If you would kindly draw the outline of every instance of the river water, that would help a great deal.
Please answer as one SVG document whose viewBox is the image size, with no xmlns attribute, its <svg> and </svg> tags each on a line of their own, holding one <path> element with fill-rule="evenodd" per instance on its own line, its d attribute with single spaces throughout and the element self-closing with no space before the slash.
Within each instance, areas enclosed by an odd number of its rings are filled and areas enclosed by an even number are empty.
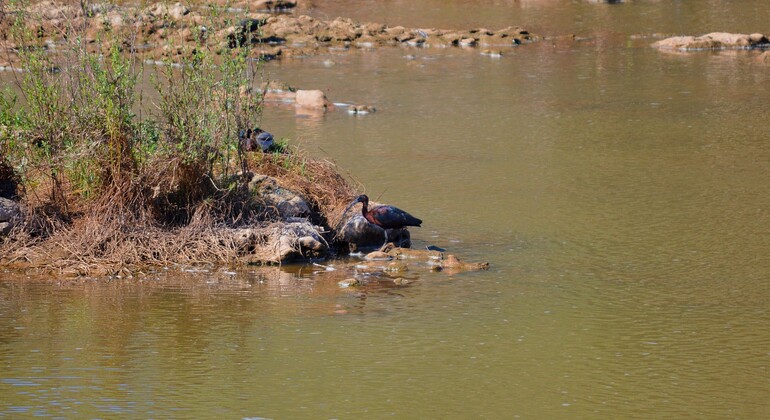
<svg viewBox="0 0 770 420">
<path fill-rule="evenodd" d="M 266 107 L 262 125 L 278 136 L 290 138 L 318 157 L 333 159 L 373 197 L 398 206 L 425 220 L 422 228 L 411 230 L 416 247 L 438 244 L 465 259 L 490 261 L 489 271 L 457 274 L 410 272 L 408 286 L 342 289 L 318 267 L 188 273 L 157 272 L 139 280 L 104 279 L 64 281 L 6 276 L 0 287 L 0 416 L 255 418 L 766 418 L 770 416 L 770 178 L 767 108 L 770 97 L 770 67 L 756 61 L 757 51 L 669 53 L 649 49 L 650 39 L 630 36 L 652 32 L 698 34 L 715 30 L 770 33 L 765 2 L 630 2 L 608 6 L 568 1 L 431 1 L 417 2 L 325 2 L 311 13 L 419 27 L 528 26 L 542 33 L 580 35 L 582 42 L 545 41 L 508 50 L 498 59 L 480 55 L 478 49 L 380 49 L 285 60 L 265 66 L 265 76 L 302 87 L 323 89 L 333 101 L 372 104 L 379 111 L 363 117 L 337 111 L 321 116 L 296 116 L 292 108 Z"/>
</svg>

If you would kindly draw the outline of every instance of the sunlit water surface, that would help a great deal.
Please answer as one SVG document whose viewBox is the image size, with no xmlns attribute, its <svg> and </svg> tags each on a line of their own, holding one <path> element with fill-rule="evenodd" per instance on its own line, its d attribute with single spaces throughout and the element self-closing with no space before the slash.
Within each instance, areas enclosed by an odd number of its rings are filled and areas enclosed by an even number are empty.
<svg viewBox="0 0 770 420">
<path fill-rule="evenodd" d="M 512 4 L 492 1 L 477 11 L 466 1 L 445 9 L 435 2 L 411 2 L 414 13 L 388 9 L 394 25 L 464 27 L 461 17 L 492 28 L 531 21 L 554 32 L 558 26 L 590 37 L 576 44 L 548 41 L 505 51 L 499 60 L 483 56 L 475 49 L 385 49 L 286 60 L 265 66 L 265 75 L 302 87 L 323 89 L 333 101 L 372 104 L 379 111 L 359 118 L 337 110 L 322 116 L 296 116 L 292 108 L 267 107 L 262 126 L 305 147 L 313 156 L 332 159 L 373 197 L 400 206 L 426 221 L 412 233 L 417 247 L 436 243 L 465 259 L 490 261 L 490 271 L 459 274 L 413 272 L 408 286 L 342 289 L 318 267 L 198 273 L 153 273 L 139 280 L 57 282 L 0 274 L 0 384 L 0 416 L 296 418 L 766 418 L 770 416 L 770 188 L 770 147 L 766 117 L 770 94 L 770 67 L 756 61 L 757 52 L 675 54 L 656 51 L 630 34 L 650 32 L 721 30 L 770 32 L 757 26 L 757 2 L 745 2 L 737 13 L 713 14 L 728 2 L 712 2 L 680 20 L 670 17 L 690 3 L 641 1 L 619 5 L 589 5 L 578 2 L 516 2 L 515 23 L 506 18 Z M 362 7 L 335 11 L 333 1 L 325 13 L 382 21 Z M 598 37 L 585 22 L 603 21 L 607 32 Z"/>
</svg>

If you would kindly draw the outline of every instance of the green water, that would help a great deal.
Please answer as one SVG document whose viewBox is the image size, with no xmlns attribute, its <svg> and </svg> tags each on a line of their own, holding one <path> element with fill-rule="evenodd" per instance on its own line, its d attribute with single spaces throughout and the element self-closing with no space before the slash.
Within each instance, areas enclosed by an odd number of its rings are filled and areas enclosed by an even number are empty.
<svg viewBox="0 0 770 420">
<path fill-rule="evenodd" d="M 0 384 L 0 417 L 58 416 L 84 418 L 147 417 L 162 418 L 770 418 L 770 204 L 770 147 L 766 113 L 770 98 L 770 66 L 755 61 L 758 52 L 671 54 L 649 49 L 650 40 L 629 38 L 640 32 L 770 32 L 764 2 L 630 2 L 619 5 L 591 5 L 580 2 L 453 2 L 450 8 L 431 1 L 406 3 L 378 19 L 376 1 L 349 14 L 360 20 L 404 19 L 404 25 L 463 27 L 462 18 L 493 28 L 530 21 L 552 33 L 578 33 L 590 38 L 577 44 L 548 41 L 508 51 L 498 60 L 471 49 L 386 49 L 286 60 L 266 66 L 266 75 L 303 87 L 324 89 L 333 101 L 373 104 L 379 111 L 362 118 L 335 111 L 320 117 L 296 116 L 291 108 L 267 107 L 262 125 L 278 136 L 291 138 L 317 156 L 333 159 L 374 197 L 405 209 L 426 221 L 411 232 L 416 246 L 438 244 L 466 259 L 490 261 L 490 271 L 458 274 L 410 272 L 408 286 L 339 289 L 336 276 L 317 267 L 187 273 L 152 273 L 142 279 L 63 281 L 0 275 Z M 337 13 L 338 1 L 312 13 Z"/>
</svg>

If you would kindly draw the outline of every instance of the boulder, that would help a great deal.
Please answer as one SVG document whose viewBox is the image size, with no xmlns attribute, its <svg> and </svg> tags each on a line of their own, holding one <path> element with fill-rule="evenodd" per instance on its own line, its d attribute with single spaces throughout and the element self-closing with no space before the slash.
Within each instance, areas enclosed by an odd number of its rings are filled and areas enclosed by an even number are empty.
<svg viewBox="0 0 770 420">
<path fill-rule="evenodd" d="M 349 244 L 349 251 L 354 252 L 364 249 L 375 249 L 381 247 L 385 241 L 385 231 L 381 228 L 370 223 L 361 214 L 357 214 L 345 222 L 339 230 L 338 235 L 339 239 Z M 387 237 L 389 242 L 393 242 L 396 246 L 406 248 L 411 247 L 410 233 L 405 227 L 401 229 L 387 229 Z"/>
<path fill-rule="evenodd" d="M 322 235 L 321 228 L 314 226 L 308 221 L 286 223 L 275 223 L 266 227 L 253 227 L 233 229 L 229 235 L 231 243 L 235 246 L 245 262 L 261 264 L 267 262 L 280 263 L 298 260 L 324 258 L 328 255 L 329 247 Z"/>
<path fill-rule="evenodd" d="M 320 90 L 297 90 L 295 99 L 297 107 L 312 109 L 325 109 L 328 104 L 325 94 Z"/>
<path fill-rule="evenodd" d="M 686 51 L 693 50 L 724 49 L 729 48 L 754 48 L 768 45 L 768 39 L 765 35 L 757 33 L 753 34 L 736 34 L 719 32 L 716 32 L 696 37 L 692 36 L 680 36 L 667 38 L 653 43 L 651 47 L 662 49 L 682 50 Z"/>
<path fill-rule="evenodd" d="M 10 199 L 4 198 L 0 198 L 0 237 L 8 235 L 12 229 L 23 221 L 23 213 L 20 205 L 16 202 Z"/>
<path fill-rule="evenodd" d="M 292 218 L 298 218 L 309 217 L 311 213 L 310 207 L 306 201 L 298 194 L 288 189 L 281 187 L 276 179 L 265 175 L 253 174 L 251 179 L 248 184 L 248 190 L 256 196 L 260 198 L 263 204 L 270 210 L 275 210 L 277 214 L 283 221 Z"/>
<path fill-rule="evenodd" d="M 280 230 L 278 240 L 274 242 L 275 261 L 282 262 L 301 259 L 314 259 L 326 257 L 329 249 L 328 245 L 317 228 L 310 223 L 306 221 L 284 224 L 277 228 Z"/>
</svg>

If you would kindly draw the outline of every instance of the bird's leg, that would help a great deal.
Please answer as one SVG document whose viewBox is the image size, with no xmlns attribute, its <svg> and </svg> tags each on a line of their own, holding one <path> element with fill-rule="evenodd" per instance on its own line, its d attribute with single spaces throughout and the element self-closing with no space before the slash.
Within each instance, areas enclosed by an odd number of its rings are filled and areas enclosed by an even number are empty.
<svg viewBox="0 0 770 420">
<path fill-rule="evenodd" d="M 385 241 L 383 245 L 380 247 L 379 251 L 384 252 L 384 251 L 387 247 L 388 243 L 388 237 L 387 230 L 384 228 L 380 227 L 381 230 L 382 228 L 385 237 Z"/>
</svg>

